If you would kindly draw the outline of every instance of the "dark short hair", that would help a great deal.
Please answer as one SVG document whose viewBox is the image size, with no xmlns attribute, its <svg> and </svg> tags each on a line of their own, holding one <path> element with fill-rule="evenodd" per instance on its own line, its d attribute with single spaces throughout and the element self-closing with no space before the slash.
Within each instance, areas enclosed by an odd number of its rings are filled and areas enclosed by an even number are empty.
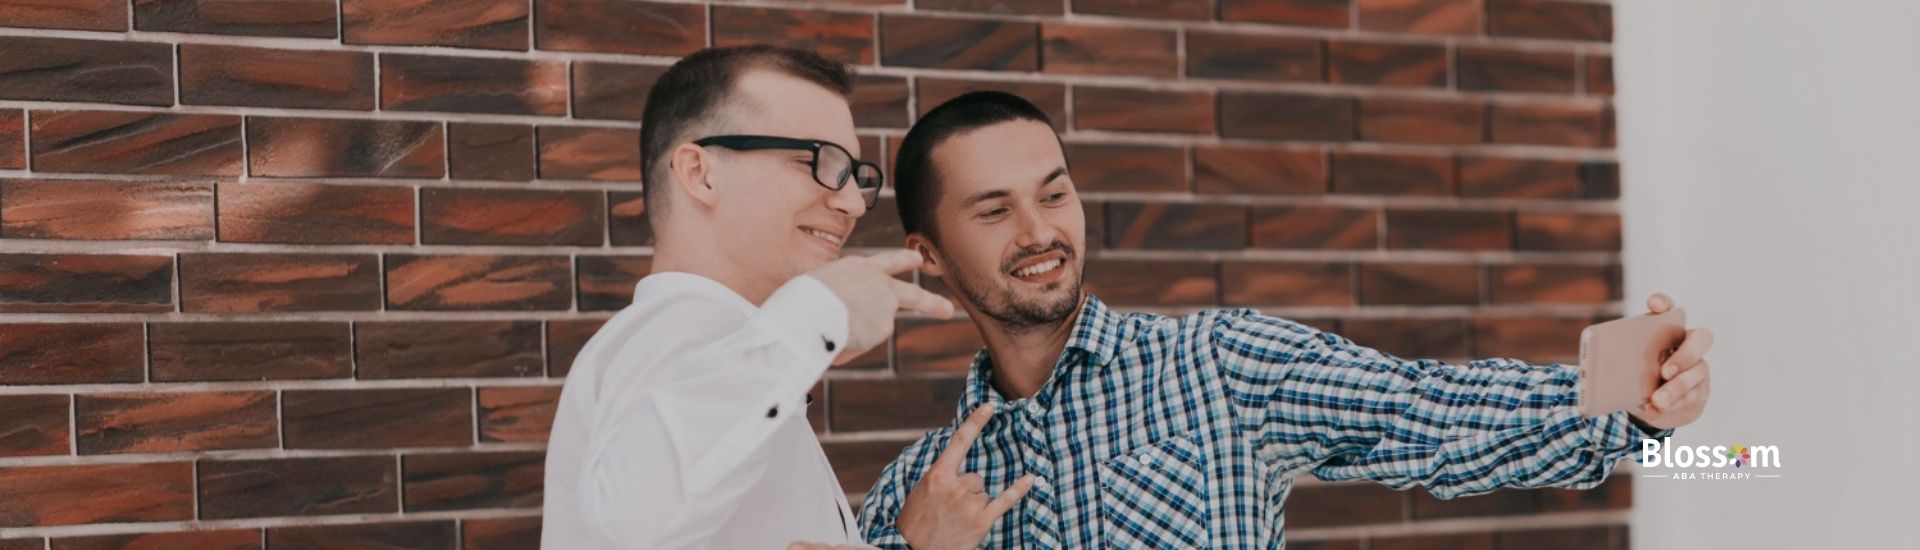
<svg viewBox="0 0 1920 550">
<path fill-rule="evenodd" d="M 1045 113 L 1030 102 L 1014 94 L 997 91 L 977 91 L 962 95 L 939 105 L 922 116 L 901 140 L 893 167 L 897 206 L 904 231 L 908 233 L 919 232 L 934 237 L 932 214 L 940 198 L 940 176 L 933 165 L 932 154 L 934 148 L 951 138 L 982 128 L 1000 123 L 1026 120 L 1052 125 Z"/>
<path fill-rule="evenodd" d="M 651 88 L 643 112 L 641 134 L 641 153 L 646 210 L 650 221 L 656 221 L 666 204 L 665 193 L 669 187 L 666 155 L 679 143 L 699 138 L 687 134 L 715 120 L 731 97 L 735 81 L 750 70 L 765 68 L 785 73 L 813 83 L 846 97 L 852 97 L 853 80 L 846 65 L 807 51 L 786 47 L 757 44 L 743 46 L 708 48 L 683 57 L 661 74 Z"/>
</svg>

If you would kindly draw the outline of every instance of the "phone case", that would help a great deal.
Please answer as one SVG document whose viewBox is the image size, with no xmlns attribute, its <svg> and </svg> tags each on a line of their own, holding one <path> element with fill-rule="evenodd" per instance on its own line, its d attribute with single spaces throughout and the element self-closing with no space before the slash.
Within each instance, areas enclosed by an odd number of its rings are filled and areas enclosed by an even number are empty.
<svg viewBox="0 0 1920 550">
<path fill-rule="evenodd" d="M 1685 338 L 1686 329 L 1684 309 L 1676 308 L 1663 313 L 1625 318 L 1590 326 L 1583 330 L 1580 340 L 1581 396 L 1580 408 L 1583 416 L 1596 417 L 1642 406 L 1661 383 L 1660 369 L 1664 362 Z"/>
</svg>

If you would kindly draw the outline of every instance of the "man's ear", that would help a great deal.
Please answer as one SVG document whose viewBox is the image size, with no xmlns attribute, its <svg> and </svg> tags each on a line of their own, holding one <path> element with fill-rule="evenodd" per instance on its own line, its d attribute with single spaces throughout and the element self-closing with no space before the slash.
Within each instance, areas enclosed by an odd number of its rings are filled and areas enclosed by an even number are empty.
<svg viewBox="0 0 1920 550">
<path fill-rule="evenodd" d="M 710 208 L 717 204 L 719 197 L 718 193 L 712 182 L 713 171 L 715 167 L 710 161 L 714 158 L 703 148 L 690 143 L 682 143 L 675 147 L 667 157 L 674 194 L 686 197 L 702 207 Z"/>
<path fill-rule="evenodd" d="M 917 232 L 907 236 L 906 247 L 919 253 L 923 259 L 923 263 L 919 270 L 925 275 L 938 278 L 944 276 L 944 267 L 940 262 L 940 255 L 936 253 L 930 241 L 923 235 Z"/>
</svg>

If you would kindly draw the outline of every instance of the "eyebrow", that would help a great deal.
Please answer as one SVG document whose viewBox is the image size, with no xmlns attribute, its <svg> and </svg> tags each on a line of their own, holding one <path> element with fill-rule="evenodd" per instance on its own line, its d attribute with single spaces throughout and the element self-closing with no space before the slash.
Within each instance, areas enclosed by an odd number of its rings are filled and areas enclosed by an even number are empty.
<svg viewBox="0 0 1920 550">
<path fill-rule="evenodd" d="M 977 193 L 969 196 L 961 202 L 960 207 L 964 209 L 984 201 L 1010 196 L 1010 192 L 1003 189 L 997 189 Z M 1039 180 L 1038 187 L 1044 187 L 1066 175 L 1068 170 L 1064 167 L 1058 167 Z"/>
</svg>

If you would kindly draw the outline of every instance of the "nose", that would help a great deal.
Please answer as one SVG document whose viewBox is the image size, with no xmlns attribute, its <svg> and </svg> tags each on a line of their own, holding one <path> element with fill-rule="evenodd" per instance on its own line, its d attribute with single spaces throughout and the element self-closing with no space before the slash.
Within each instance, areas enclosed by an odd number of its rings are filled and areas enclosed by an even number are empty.
<svg viewBox="0 0 1920 550">
<path fill-rule="evenodd" d="M 850 217 L 857 218 L 865 214 L 867 210 L 867 204 L 857 185 L 849 180 L 839 191 L 830 191 L 827 200 L 827 206 L 836 212 Z"/>
<path fill-rule="evenodd" d="M 1059 232 L 1046 218 L 1038 208 L 1029 205 L 1016 208 L 1014 214 L 1017 218 L 1018 226 L 1018 233 L 1015 244 L 1023 249 L 1032 247 L 1047 246 L 1052 244 L 1059 239 Z"/>
</svg>

